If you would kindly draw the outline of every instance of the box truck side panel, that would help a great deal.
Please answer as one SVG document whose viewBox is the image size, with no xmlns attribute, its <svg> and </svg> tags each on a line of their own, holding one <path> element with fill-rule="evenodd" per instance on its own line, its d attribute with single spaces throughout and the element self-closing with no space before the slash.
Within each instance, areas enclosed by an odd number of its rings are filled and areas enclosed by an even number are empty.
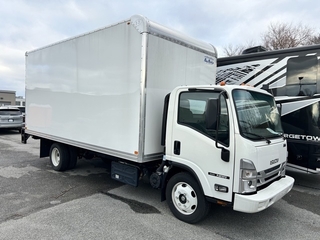
<svg viewBox="0 0 320 240">
<path fill-rule="evenodd" d="M 27 115 L 27 131 L 49 138 L 53 137 L 63 142 L 114 155 L 123 153 L 131 155 L 138 150 L 139 131 L 141 57 L 141 36 L 134 27 L 125 22 L 117 25 L 65 41 L 42 49 L 27 53 L 26 76 Z"/>
<path fill-rule="evenodd" d="M 163 104 L 165 95 L 172 91 L 176 86 L 189 85 L 214 84 L 216 67 L 216 59 L 207 54 L 156 36 L 149 35 L 148 47 L 147 80 L 146 84 L 147 88 L 146 105 L 145 141 L 145 154 L 161 153 L 164 150 L 160 143 L 161 137 L 161 131 Z M 214 49 L 212 46 L 212 54 L 214 54 Z M 211 62 L 207 60 L 211 58 Z"/>
</svg>

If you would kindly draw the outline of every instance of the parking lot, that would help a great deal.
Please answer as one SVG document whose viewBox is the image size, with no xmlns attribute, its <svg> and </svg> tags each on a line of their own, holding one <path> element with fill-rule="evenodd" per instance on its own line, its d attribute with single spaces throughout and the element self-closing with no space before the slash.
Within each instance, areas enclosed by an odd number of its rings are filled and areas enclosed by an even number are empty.
<svg viewBox="0 0 320 240">
<path fill-rule="evenodd" d="M 0 239 L 319 239 L 320 225 L 320 175 L 312 175 L 291 170 L 286 173 L 295 178 L 295 185 L 292 191 L 281 200 L 263 212 L 252 214 L 247 214 L 234 211 L 230 208 L 213 205 L 207 218 L 198 224 L 190 225 L 180 221 L 173 217 L 165 202 L 160 202 L 160 192 L 152 188 L 143 180 L 137 188 L 118 183 L 110 178 L 110 166 L 99 159 L 88 160 L 80 159 L 76 169 L 64 172 L 56 172 L 51 169 L 49 158 L 39 159 L 39 141 L 30 138 L 26 145 L 20 143 L 20 134 L 16 131 L 0 131 L 0 137 Z"/>
</svg>

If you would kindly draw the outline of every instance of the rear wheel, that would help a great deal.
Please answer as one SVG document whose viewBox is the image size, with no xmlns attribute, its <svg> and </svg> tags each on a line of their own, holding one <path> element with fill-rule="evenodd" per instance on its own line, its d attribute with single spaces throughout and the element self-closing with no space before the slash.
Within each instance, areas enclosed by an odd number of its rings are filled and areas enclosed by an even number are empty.
<svg viewBox="0 0 320 240">
<path fill-rule="evenodd" d="M 170 179 L 167 185 L 166 192 L 166 198 L 170 209 L 174 216 L 183 221 L 189 223 L 194 223 L 198 222 L 204 218 L 208 213 L 211 205 L 207 202 L 201 188 L 194 178 L 188 173 L 184 172 L 175 175 Z"/>
<path fill-rule="evenodd" d="M 50 152 L 50 159 L 53 169 L 57 171 L 63 171 L 67 169 L 69 165 L 69 150 L 67 146 L 63 144 L 59 143 L 55 143 L 51 145 Z"/>
</svg>

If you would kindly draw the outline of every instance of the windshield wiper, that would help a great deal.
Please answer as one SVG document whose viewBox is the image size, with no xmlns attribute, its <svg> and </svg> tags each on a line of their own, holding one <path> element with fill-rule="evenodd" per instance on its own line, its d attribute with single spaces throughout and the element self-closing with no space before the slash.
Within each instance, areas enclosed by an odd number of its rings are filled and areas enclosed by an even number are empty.
<svg viewBox="0 0 320 240">
<path fill-rule="evenodd" d="M 279 132 L 277 132 L 269 128 L 266 128 L 266 131 L 267 129 L 270 133 L 283 137 L 281 138 L 285 139 L 284 134 Z"/>
<path fill-rule="evenodd" d="M 267 140 L 265 141 L 269 144 L 272 142 L 267 138 L 265 137 L 254 133 L 248 132 L 244 132 L 242 133 L 246 134 L 258 137 L 261 139 Z"/>
</svg>

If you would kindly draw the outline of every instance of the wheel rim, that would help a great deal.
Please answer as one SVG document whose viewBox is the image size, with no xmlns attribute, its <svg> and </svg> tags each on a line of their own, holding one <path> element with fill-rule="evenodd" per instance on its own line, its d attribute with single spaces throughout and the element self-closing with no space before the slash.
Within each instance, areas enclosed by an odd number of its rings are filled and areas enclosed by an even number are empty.
<svg viewBox="0 0 320 240">
<path fill-rule="evenodd" d="M 60 153 L 58 149 L 56 148 L 55 147 L 52 151 L 51 157 L 52 163 L 55 167 L 59 165 L 60 161 Z"/>
<path fill-rule="evenodd" d="M 181 213 L 185 215 L 189 215 L 194 213 L 196 210 L 198 201 L 196 193 L 192 187 L 188 184 L 184 182 L 180 182 L 176 184 L 175 185 L 172 190 L 172 197 L 173 203 L 176 209 Z"/>
</svg>

